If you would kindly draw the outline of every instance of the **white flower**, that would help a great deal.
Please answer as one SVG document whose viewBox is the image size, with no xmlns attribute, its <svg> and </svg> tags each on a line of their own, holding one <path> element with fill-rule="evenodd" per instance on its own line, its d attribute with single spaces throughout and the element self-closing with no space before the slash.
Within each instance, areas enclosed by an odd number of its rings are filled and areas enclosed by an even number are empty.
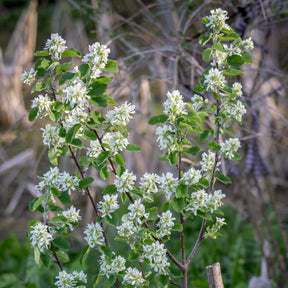
<svg viewBox="0 0 288 288">
<path fill-rule="evenodd" d="M 30 237 L 32 247 L 38 247 L 40 251 L 41 252 L 45 252 L 53 239 L 53 235 L 52 234 L 48 232 L 48 226 L 41 223 L 37 223 L 37 224 L 32 227 L 31 226 Z"/>
<path fill-rule="evenodd" d="M 235 82 L 234 84 L 233 82 L 232 89 L 232 94 L 236 96 L 234 97 L 241 97 L 243 93 L 242 92 L 242 87 L 241 83 L 237 82 Z"/>
<path fill-rule="evenodd" d="M 24 70 L 24 71 L 21 75 L 21 80 L 24 84 L 31 85 L 34 81 L 36 78 L 36 73 L 37 73 L 33 68 L 28 72 Z"/>
<path fill-rule="evenodd" d="M 73 271 L 72 275 L 73 275 L 75 280 L 77 281 L 81 281 L 82 282 L 87 283 L 87 273 L 86 275 L 83 271 L 77 272 L 79 271 Z M 82 286 L 77 286 L 77 288 L 85 288 L 85 286 L 81 285 Z"/>
<path fill-rule="evenodd" d="M 200 161 L 201 169 L 204 172 L 211 172 L 213 170 L 215 161 L 215 153 L 210 151 L 209 150 L 208 154 L 204 152 L 203 154 L 202 152 L 202 161 Z M 218 161 L 217 166 L 221 164 Z"/>
<path fill-rule="evenodd" d="M 196 112 L 202 107 L 203 103 L 203 97 L 199 96 L 201 95 L 194 94 L 192 98 L 191 96 L 191 100 L 194 102 L 193 105 L 195 112 Z"/>
<path fill-rule="evenodd" d="M 122 135 L 119 131 L 115 131 L 117 132 L 113 132 L 105 134 L 105 141 L 103 138 L 103 142 L 107 142 L 109 146 L 107 147 L 111 147 L 108 149 L 111 150 L 116 154 L 117 152 L 125 150 L 127 146 L 129 143 L 126 137 Z"/>
<path fill-rule="evenodd" d="M 165 173 L 167 174 L 162 174 L 162 177 L 159 177 L 159 185 L 162 190 L 164 190 L 165 194 L 168 196 L 170 196 L 176 193 L 176 188 L 178 185 L 178 179 L 173 177 L 173 174 L 169 172 Z"/>
<path fill-rule="evenodd" d="M 226 56 L 229 55 L 227 56 L 237 55 L 241 55 L 241 51 L 242 52 L 240 48 L 239 47 L 232 44 L 231 43 L 229 47 L 227 44 L 223 44 L 224 49 L 227 51 Z"/>
<path fill-rule="evenodd" d="M 82 286 L 77 285 L 77 281 L 81 281 L 82 282 L 87 283 L 87 276 L 83 271 L 77 272 L 79 271 L 75 271 L 72 273 L 68 273 L 64 270 L 59 272 L 58 276 L 55 278 L 59 280 L 55 282 L 55 285 L 59 288 L 73 288 L 71 287 L 85 288 L 85 286 L 81 285 Z"/>
<path fill-rule="evenodd" d="M 117 256 L 112 259 L 107 258 L 103 253 L 101 256 L 100 262 L 100 274 L 102 275 L 106 275 L 106 276 L 108 279 L 110 275 L 117 274 L 122 271 L 125 270 L 125 266 L 126 260 L 121 256 Z"/>
<path fill-rule="evenodd" d="M 90 141 L 89 147 L 87 147 L 87 151 L 86 153 L 87 157 L 92 158 L 97 158 L 103 150 L 101 145 L 99 141 L 98 140 L 98 139 L 94 141 Z"/>
<path fill-rule="evenodd" d="M 122 126 L 127 126 L 130 120 L 130 119 L 134 118 L 130 115 L 135 113 L 135 105 L 131 105 L 131 103 L 129 103 L 125 102 L 125 103 L 120 106 L 121 107 L 116 107 L 112 110 L 108 111 L 106 115 L 106 121 L 110 123 L 111 125 Z"/>
<path fill-rule="evenodd" d="M 129 238 L 137 233 L 137 229 L 133 221 L 129 221 L 125 222 L 120 226 L 117 227 L 117 231 L 120 237 L 121 236 L 127 238 Z"/>
<path fill-rule="evenodd" d="M 206 203 L 209 198 L 208 192 L 207 194 L 205 191 L 206 190 L 198 190 L 200 191 L 193 192 L 190 197 L 187 205 L 185 208 L 186 211 L 191 211 L 196 217 L 198 209 L 199 210 L 205 212 L 207 209 L 207 203 Z"/>
<path fill-rule="evenodd" d="M 171 211 L 167 210 L 169 211 L 163 212 L 161 216 L 158 216 L 160 219 L 158 223 L 156 224 L 157 228 L 158 226 L 157 233 L 159 233 L 159 237 L 161 238 L 165 236 L 167 236 L 171 234 L 171 229 L 173 228 L 174 224 L 174 222 L 173 222 L 175 219 L 172 215 Z"/>
<path fill-rule="evenodd" d="M 59 183 L 59 187 L 58 185 L 60 191 L 68 191 L 69 195 L 71 195 L 71 192 L 77 189 L 78 188 L 80 179 L 78 177 L 74 176 L 72 176 L 68 173 L 64 171 L 64 172 L 59 175 L 59 180 L 58 178 Z"/>
<path fill-rule="evenodd" d="M 143 192 L 144 193 L 143 196 L 145 199 L 145 195 L 149 195 L 152 193 L 157 193 L 158 191 L 157 183 L 159 182 L 159 176 L 153 173 L 145 173 L 142 178 L 141 176 L 140 183 L 140 188 Z"/>
<path fill-rule="evenodd" d="M 111 218 L 112 218 L 111 214 L 119 208 L 119 205 L 117 199 L 117 194 L 113 194 L 115 195 L 105 195 L 103 196 L 103 200 L 98 203 L 97 206 L 103 217 L 108 216 Z"/>
<path fill-rule="evenodd" d="M 108 56 L 110 52 L 110 49 L 105 45 L 101 45 L 101 44 L 97 42 L 89 46 L 89 53 L 84 56 L 82 60 L 84 62 L 89 64 L 91 69 L 91 73 L 90 77 L 94 79 L 99 77 L 101 73 L 101 72 L 105 67 L 108 60 Z"/>
<path fill-rule="evenodd" d="M 123 172 L 123 173 L 120 177 L 117 175 L 114 181 L 114 185 L 116 186 L 117 190 L 119 193 L 132 191 L 134 188 L 133 186 L 136 180 L 136 176 L 135 176 L 132 171 L 131 173 L 127 170 Z"/>
<path fill-rule="evenodd" d="M 250 50 L 254 49 L 254 43 L 251 39 L 251 37 L 250 37 L 246 39 L 241 42 L 239 46 L 244 50 Z"/>
<path fill-rule="evenodd" d="M 85 107 L 79 105 L 75 107 L 70 111 L 68 111 L 68 113 L 66 117 L 63 122 L 63 125 L 66 130 L 68 130 L 74 126 L 76 124 L 80 124 L 78 123 L 85 125 L 86 123 L 89 119 L 89 114 L 85 111 Z M 78 132 L 77 132 L 78 134 L 81 130 L 81 127 Z"/>
<path fill-rule="evenodd" d="M 204 75 L 205 79 L 203 83 L 207 85 L 207 90 L 210 90 L 215 91 L 219 88 L 224 88 L 224 87 L 226 83 L 225 77 L 223 76 L 222 71 L 220 71 L 216 68 L 211 68 L 208 73 L 209 74 Z"/>
<path fill-rule="evenodd" d="M 167 100 L 163 103 L 164 109 L 163 111 L 167 116 L 168 114 L 169 120 L 174 123 L 177 117 L 178 116 L 182 114 L 187 114 L 186 108 L 186 104 L 183 101 L 183 97 L 178 90 L 175 90 L 171 92 L 173 93 L 168 92 L 167 95 Z"/>
<path fill-rule="evenodd" d="M 51 39 L 48 39 L 45 46 L 44 50 L 48 49 L 49 55 L 51 55 L 52 59 L 55 60 L 60 60 L 63 52 L 64 52 L 67 47 L 66 45 L 65 47 L 66 41 L 67 40 L 65 40 L 56 33 L 57 34 L 51 34 Z"/>
<path fill-rule="evenodd" d="M 178 147 L 177 142 L 176 132 L 174 128 L 173 130 L 173 127 L 169 125 L 162 125 L 164 126 L 160 126 L 156 129 L 156 133 L 155 133 L 158 137 L 156 141 L 159 142 L 159 146 L 160 150 L 168 149 L 169 152 L 177 151 Z"/>
<path fill-rule="evenodd" d="M 220 218 L 216 217 L 216 223 L 212 225 L 214 226 L 208 227 L 207 226 L 206 233 L 205 232 L 204 237 L 210 237 L 214 239 L 216 239 L 218 232 L 224 224 L 225 225 L 226 225 L 225 220 L 225 218 Z"/>
<path fill-rule="evenodd" d="M 129 284 L 133 286 L 134 287 L 143 287 L 145 279 L 142 276 L 141 272 L 135 268 L 127 267 L 129 268 L 125 271 L 125 275 L 124 275 L 122 284 Z"/>
<path fill-rule="evenodd" d="M 64 224 L 65 227 L 67 225 L 70 229 L 72 232 L 74 228 L 74 226 L 77 222 L 78 223 L 81 218 L 81 216 L 79 214 L 80 210 L 75 210 L 77 209 L 73 206 L 71 206 L 69 210 L 64 211 L 60 214 L 58 215 L 63 215 L 67 219 Z"/>
<path fill-rule="evenodd" d="M 240 142 L 238 138 L 231 138 L 225 141 L 225 142 L 221 144 L 221 150 L 222 154 L 225 158 L 232 159 L 234 155 L 234 152 L 237 152 L 240 146 L 241 146 Z"/>
<path fill-rule="evenodd" d="M 32 100 L 32 103 L 31 108 L 38 108 L 38 115 L 43 112 L 50 112 L 50 108 L 53 103 L 48 96 L 48 94 L 47 93 L 44 97 L 42 94 L 39 94 L 36 98 Z"/>
<path fill-rule="evenodd" d="M 237 104 L 230 104 L 224 105 L 222 109 L 221 110 L 221 114 L 225 115 L 224 116 L 224 117 L 231 118 L 235 119 L 236 121 L 241 122 L 242 121 L 242 117 L 245 113 L 246 115 L 246 110 L 245 106 L 242 102 L 238 100 L 236 103 Z"/>
<path fill-rule="evenodd" d="M 183 173 L 183 177 L 180 179 L 187 185 L 192 185 L 198 183 L 202 176 L 201 173 L 201 171 L 197 170 L 192 167 L 187 171 Z"/>
<path fill-rule="evenodd" d="M 212 52 L 212 55 L 214 59 L 213 63 L 211 63 L 211 66 L 216 66 L 216 61 L 218 65 L 218 67 L 222 67 L 222 66 L 224 63 L 227 57 L 227 53 L 226 52 L 222 52 L 218 50 L 216 50 Z M 222 45 L 225 47 L 224 45 L 226 44 Z"/>
<path fill-rule="evenodd" d="M 100 246 L 104 244 L 104 240 L 103 231 L 101 225 L 98 223 L 89 223 L 84 231 L 84 235 L 85 233 L 87 236 L 83 238 L 88 242 L 88 245 L 92 248 L 93 248 L 98 245 Z"/>
<path fill-rule="evenodd" d="M 72 107 L 73 109 L 75 105 L 79 105 L 83 107 L 87 104 L 90 97 L 91 96 L 87 95 L 88 91 L 83 82 L 78 76 L 77 78 L 70 82 L 63 91 L 66 96 L 65 97 L 65 102 L 70 104 L 71 109 Z"/>
<path fill-rule="evenodd" d="M 222 199 L 226 197 L 226 196 L 223 192 L 222 194 L 222 190 L 215 190 L 213 194 L 209 194 L 209 196 L 206 201 L 206 206 L 209 212 L 212 213 L 216 210 L 221 206 L 223 205 Z"/>
<path fill-rule="evenodd" d="M 49 148 L 57 146 L 61 146 L 65 142 L 64 138 L 59 137 L 59 129 L 57 126 L 53 126 L 49 124 L 48 124 L 44 127 L 46 128 L 41 128 L 39 129 L 43 131 L 42 136 L 43 140 L 43 144 L 48 146 Z"/>
<path fill-rule="evenodd" d="M 149 245 L 143 245 L 143 257 L 149 259 L 150 263 L 150 267 L 156 272 L 160 274 L 165 274 L 167 273 L 166 269 L 170 266 L 166 253 L 166 249 L 164 248 L 164 244 L 161 244 L 157 241 Z"/>
<path fill-rule="evenodd" d="M 129 219 L 131 220 L 135 220 L 140 224 L 142 224 L 142 221 L 149 218 L 149 213 L 145 213 L 145 206 L 142 204 L 140 199 L 137 199 L 136 201 L 128 206 L 128 210 L 130 210 L 130 212 L 128 214 Z M 140 219 L 143 218 L 145 219 Z"/>
<path fill-rule="evenodd" d="M 218 8 L 214 10 L 212 10 L 210 11 L 211 15 L 205 17 L 207 18 L 209 22 L 205 24 L 206 26 L 211 28 L 213 29 L 220 30 L 224 28 L 229 29 L 230 27 L 224 22 L 228 19 L 229 19 L 227 11 L 220 9 L 222 8 Z"/>
</svg>

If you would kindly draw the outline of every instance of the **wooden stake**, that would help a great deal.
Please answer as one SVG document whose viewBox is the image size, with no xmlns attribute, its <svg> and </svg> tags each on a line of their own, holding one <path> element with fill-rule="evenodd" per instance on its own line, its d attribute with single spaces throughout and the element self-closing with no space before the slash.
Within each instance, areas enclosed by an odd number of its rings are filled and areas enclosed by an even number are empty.
<svg viewBox="0 0 288 288">
<path fill-rule="evenodd" d="M 224 288 L 221 272 L 220 263 L 216 263 L 214 264 L 206 267 L 206 269 L 208 278 L 209 288 Z"/>
</svg>

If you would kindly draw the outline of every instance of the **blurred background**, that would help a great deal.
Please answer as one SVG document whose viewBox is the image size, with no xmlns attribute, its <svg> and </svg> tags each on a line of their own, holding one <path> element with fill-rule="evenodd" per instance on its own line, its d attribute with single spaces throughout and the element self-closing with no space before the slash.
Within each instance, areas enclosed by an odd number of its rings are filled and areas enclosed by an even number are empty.
<svg viewBox="0 0 288 288">
<path fill-rule="evenodd" d="M 149 117 L 160 113 L 167 91 L 179 89 L 188 102 L 193 95 L 193 89 L 199 82 L 202 72 L 208 65 L 202 61 L 203 48 L 197 42 L 204 30 L 201 20 L 212 9 L 220 7 L 228 11 L 230 17 L 228 24 L 244 38 L 251 37 L 255 43 L 253 64 L 243 68 L 245 75 L 239 78 L 243 86 L 248 113 L 243 121 L 243 126 L 236 125 L 231 128 L 240 139 L 242 160 L 222 163 L 227 175 L 232 178 L 233 184 L 221 187 L 227 196 L 224 209 L 227 224 L 220 239 L 203 241 L 189 272 L 189 287 L 208 287 L 205 266 L 220 262 L 225 287 L 241 288 L 288 287 L 288 152 L 288 77 L 288 0 L 231 0 L 227 1 L 159 0 L 64 0 L 60 1 L 38 0 L 0 0 L 0 202 L 0 287 L 52 287 L 52 278 L 46 270 L 40 269 L 34 264 L 32 252 L 26 239 L 26 232 L 30 221 L 41 216 L 29 211 L 28 204 L 38 193 L 34 187 L 38 182 L 37 176 L 46 172 L 50 166 L 47 156 L 47 149 L 42 145 L 40 129 L 42 120 L 32 124 L 27 119 L 32 100 L 28 87 L 21 84 L 20 77 L 24 69 L 29 70 L 35 64 L 34 51 L 43 49 L 51 33 L 59 33 L 67 42 L 67 46 L 76 48 L 84 54 L 88 52 L 88 45 L 97 41 L 107 44 L 111 50 L 110 58 L 119 61 L 120 72 L 109 87 L 109 93 L 119 104 L 127 100 L 136 105 L 137 112 L 130 126 L 131 134 L 130 142 L 140 145 L 143 151 L 135 156 L 127 155 L 127 169 L 133 169 L 139 177 L 146 171 L 160 174 L 165 171 L 174 169 L 156 160 L 161 154 L 155 144 L 154 127 L 148 126 Z M 82 214 L 82 222 L 75 236 L 72 253 L 66 267 L 78 266 L 76 254 L 84 246 L 81 232 L 86 224 L 92 220 L 91 208 L 85 198 L 74 194 L 74 198 Z M 186 227 L 187 241 L 192 248 L 202 221 L 193 221 Z M 95 277 L 95 253 L 88 256 L 86 263 L 89 277 Z M 60 165 L 73 171 L 69 159 L 63 159 Z M 105 186 L 100 180 L 96 180 L 95 189 Z M 177 253 L 177 243 L 173 251 Z M 193 142 L 199 145 L 196 137 Z"/>
</svg>

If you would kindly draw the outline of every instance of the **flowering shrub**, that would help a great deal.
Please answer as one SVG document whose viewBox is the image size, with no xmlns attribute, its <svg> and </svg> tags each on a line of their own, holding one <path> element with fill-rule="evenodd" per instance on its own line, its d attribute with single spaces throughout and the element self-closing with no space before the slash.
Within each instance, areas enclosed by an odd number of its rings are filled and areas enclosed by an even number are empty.
<svg viewBox="0 0 288 288">
<path fill-rule="evenodd" d="M 152 117 L 148 123 L 157 125 L 156 134 L 160 149 L 167 153 L 160 159 L 177 166 L 178 176 L 168 172 L 161 175 L 146 172 L 138 181 L 135 174 L 125 168 L 125 161 L 120 153 L 124 150 L 134 152 L 142 150 L 137 145 L 129 143 L 128 125 L 135 112 L 135 106 L 126 102 L 119 106 L 110 107 L 117 104 L 106 92 L 108 83 L 113 79 L 102 75 L 102 72 L 118 73 L 117 61 L 107 59 L 111 50 L 97 42 L 89 46 L 89 53 L 82 58 L 83 65 L 77 66 L 72 62 L 58 62 L 64 57 L 82 57 L 81 53 L 75 49 L 66 47 L 66 41 L 57 34 L 52 34 L 51 39 L 47 40 L 44 50 L 36 53 L 40 58 L 30 72 L 24 72 L 21 79 L 25 84 L 33 84 L 32 93 L 43 91 L 32 102 L 29 120 L 33 121 L 37 118 L 49 118 L 50 123 L 42 129 L 43 144 L 49 147 L 48 157 L 53 167 L 41 177 L 36 189 L 43 194 L 30 202 L 30 210 L 43 212 L 43 222 L 31 221 L 28 235 L 34 248 L 36 262 L 48 267 L 52 261 L 58 264 L 60 271 L 55 280 L 55 285 L 60 288 L 77 287 L 86 287 L 87 275 L 82 271 L 65 272 L 62 263 L 68 260 L 67 252 L 70 248 L 68 231 L 72 231 L 81 219 L 80 210 L 71 205 L 71 193 L 76 190 L 88 196 L 95 212 L 95 222 L 87 225 L 84 231 L 84 239 L 87 243 L 82 252 L 82 258 L 92 249 L 99 249 L 101 256 L 99 260 L 100 274 L 106 279 L 104 287 L 149 287 L 149 280 L 156 277 L 157 287 L 164 287 L 168 284 L 187 288 L 187 274 L 188 268 L 202 240 L 208 237 L 215 238 L 219 235 L 221 227 L 226 224 L 224 218 L 219 218 L 225 195 L 222 191 L 214 188 L 216 180 L 225 183 L 231 183 L 230 179 L 221 173 L 221 157 L 237 160 L 241 158 L 237 153 L 241 142 L 236 138 L 227 138 L 233 133 L 227 128 L 232 120 L 242 123 L 242 116 L 246 113 L 245 105 L 240 99 L 242 95 L 242 85 L 236 81 L 229 87 L 226 76 L 234 77 L 243 74 L 239 69 L 243 64 L 252 62 L 252 57 L 246 50 L 254 48 L 251 39 L 242 40 L 225 21 L 228 19 L 227 12 L 220 9 L 211 10 L 211 15 L 203 18 L 203 22 L 209 31 L 208 35 L 202 35 L 199 41 L 202 46 L 212 41 L 212 46 L 203 51 L 203 60 L 211 64 L 203 73 L 200 85 L 196 86 L 190 102 L 185 103 L 180 92 L 176 90 L 167 93 L 167 99 L 163 104 L 163 114 Z M 85 175 L 88 168 L 97 170 L 101 178 L 105 180 L 112 177 L 114 184 L 107 185 L 101 195 L 101 200 L 95 203 L 91 186 L 94 179 Z M 202 152 L 199 168 L 191 167 L 184 172 L 182 165 L 183 157 L 196 157 L 202 148 L 192 145 L 189 135 L 198 133 L 202 143 L 208 140 L 206 152 Z M 196 217 L 202 217 L 202 226 L 197 240 L 193 247 L 185 245 L 185 220 Z M 107 226 L 113 227 L 117 241 L 125 242 L 130 252 L 128 260 L 116 253 L 111 246 Z M 71 157 L 79 171 L 74 175 L 58 171 L 58 157 Z M 173 231 L 180 234 L 181 259 L 177 259 L 169 250 L 169 239 Z M 164 202 L 162 207 L 153 206 L 154 196 L 162 193 Z M 178 276 L 171 273 L 170 269 L 172 265 L 179 268 Z M 109 108 L 104 116 L 101 108 Z M 220 142 L 220 135 L 226 140 Z M 177 283 L 180 275 L 182 283 Z M 205 128 L 208 121 L 210 129 Z M 97 287 L 97 279 L 93 287 Z M 64 211 L 63 206 L 69 207 Z"/>
</svg>

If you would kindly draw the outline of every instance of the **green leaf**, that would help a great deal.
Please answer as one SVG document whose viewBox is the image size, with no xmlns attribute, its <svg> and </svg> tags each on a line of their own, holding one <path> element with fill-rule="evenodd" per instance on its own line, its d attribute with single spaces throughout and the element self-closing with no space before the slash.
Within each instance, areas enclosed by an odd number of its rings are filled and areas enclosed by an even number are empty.
<svg viewBox="0 0 288 288">
<path fill-rule="evenodd" d="M 78 71 L 80 72 L 80 78 L 82 78 L 86 76 L 89 70 L 89 65 L 85 63 L 86 64 L 83 64 L 78 67 Z"/>
<path fill-rule="evenodd" d="M 116 154 L 114 158 L 115 158 L 116 163 L 120 165 L 124 165 L 126 162 L 125 161 L 120 154 Z"/>
<path fill-rule="evenodd" d="M 245 74 L 243 72 L 237 69 L 229 68 L 223 71 L 223 75 L 236 76 Z"/>
<path fill-rule="evenodd" d="M 89 162 L 89 158 L 85 155 L 84 155 L 80 157 L 79 160 L 79 165 L 82 166 L 88 166 L 90 161 Z"/>
<path fill-rule="evenodd" d="M 124 167 L 125 166 L 119 165 L 116 170 L 116 173 L 119 178 L 126 170 Z"/>
<path fill-rule="evenodd" d="M 49 149 L 48 153 L 48 157 L 51 164 L 55 166 L 59 165 L 58 164 L 58 158 L 57 160 L 58 151 L 54 148 L 50 148 L 52 149 Z"/>
<path fill-rule="evenodd" d="M 167 212 L 170 208 L 170 201 L 165 202 L 162 206 L 162 212 Z"/>
<path fill-rule="evenodd" d="M 49 56 L 49 53 L 47 48 L 46 50 L 38 51 L 34 53 L 34 56 L 38 56 L 42 57 Z"/>
<path fill-rule="evenodd" d="M 89 86 L 89 91 L 88 95 L 91 96 L 97 97 L 101 96 L 105 93 L 106 93 L 107 88 L 107 84 L 104 83 L 100 81 L 96 80 Z"/>
<path fill-rule="evenodd" d="M 34 109 L 33 107 L 29 113 L 28 119 L 30 122 L 34 121 L 38 114 L 39 109 L 37 108 L 39 107 L 34 107 Z"/>
<path fill-rule="evenodd" d="M 43 58 L 41 58 L 37 60 L 34 67 L 35 71 L 37 71 L 37 76 L 40 77 L 44 77 L 48 70 L 51 64 L 51 61 L 47 59 Z"/>
<path fill-rule="evenodd" d="M 40 263 L 40 251 L 38 247 L 36 245 L 34 248 L 34 260 L 35 262 L 39 267 Z"/>
<path fill-rule="evenodd" d="M 212 54 L 212 49 L 210 48 L 206 48 L 203 53 L 202 58 L 203 61 L 208 62 L 209 62 Z"/>
<path fill-rule="evenodd" d="M 209 181 L 204 177 L 203 177 L 199 180 L 198 184 L 199 182 L 199 186 L 200 185 L 204 188 L 208 188 L 210 185 Z"/>
<path fill-rule="evenodd" d="M 95 141 L 97 138 L 96 134 L 92 131 L 90 130 L 84 130 L 83 137 L 85 140 L 90 141 Z"/>
<path fill-rule="evenodd" d="M 123 192 L 121 194 L 121 200 L 123 204 L 125 203 L 126 199 L 126 194 L 127 193 Z"/>
<path fill-rule="evenodd" d="M 137 146 L 139 145 L 133 144 L 128 144 L 125 149 L 126 151 L 133 152 L 139 152 L 141 151 L 141 147 Z"/>
<path fill-rule="evenodd" d="M 169 164 L 172 166 L 178 163 L 178 154 L 177 156 L 178 152 L 177 151 L 173 151 L 175 152 L 168 153 L 168 156 Z"/>
<path fill-rule="evenodd" d="M 82 250 L 80 256 L 80 264 L 82 265 L 85 261 L 86 260 L 88 255 L 90 251 L 91 250 L 89 245 L 86 245 Z"/>
<path fill-rule="evenodd" d="M 163 288 L 168 287 L 169 281 L 169 275 L 162 275 L 164 274 L 160 275 L 155 278 L 156 282 L 158 288 L 162 288 L 163 286 Z"/>
<path fill-rule="evenodd" d="M 79 185 L 80 189 L 82 189 L 86 188 L 91 185 L 94 181 L 94 178 L 92 177 L 88 177 L 86 178 L 85 178 L 79 181 Z"/>
<path fill-rule="evenodd" d="M 176 231 L 181 232 L 183 231 L 183 225 L 181 224 L 176 224 L 172 227 L 172 231 Z"/>
<path fill-rule="evenodd" d="M 44 90 L 48 87 L 48 83 L 46 82 L 38 81 L 35 85 L 32 90 L 32 94 L 33 93 L 36 91 L 38 92 Z"/>
<path fill-rule="evenodd" d="M 67 80 L 70 80 L 74 78 L 76 74 L 76 73 L 69 72 L 65 72 L 61 77 L 59 81 L 59 85 L 63 85 Z"/>
<path fill-rule="evenodd" d="M 71 203 L 71 199 L 69 193 L 67 191 L 63 191 L 65 192 L 62 192 L 60 196 L 58 196 L 59 201 L 64 205 L 70 205 Z"/>
<path fill-rule="evenodd" d="M 82 124 L 75 124 L 74 126 L 70 128 L 66 135 L 65 141 L 67 142 L 65 143 L 71 143 L 72 140 L 79 129 L 80 129 L 81 125 Z"/>
<path fill-rule="evenodd" d="M 82 55 L 77 49 L 73 48 L 67 48 L 69 49 L 64 49 L 66 50 L 62 53 L 62 57 L 82 57 Z"/>
<path fill-rule="evenodd" d="M 45 253 L 41 253 L 40 256 L 40 258 L 45 268 L 48 268 L 51 261 L 50 255 Z"/>
<path fill-rule="evenodd" d="M 158 116 L 154 116 L 147 122 L 151 125 L 154 125 L 164 123 L 167 121 L 168 117 L 169 116 L 163 115 L 156 115 Z"/>
<path fill-rule="evenodd" d="M 158 215 L 158 209 L 157 207 L 153 207 L 148 209 L 145 211 L 149 213 L 149 216 L 147 220 L 150 221 L 152 221 L 156 219 Z"/>
<path fill-rule="evenodd" d="M 235 40 L 241 37 L 236 33 L 234 31 L 233 33 L 229 33 L 226 35 L 222 37 L 221 35 L 219 38 L 219 40 L 222 41 L 226 41 Z"/>
<path fill-rule="evenodd" d="M 129 255 L 128 259 L 131 260 L 138 259 L 139 255 L 138 253 L 132 251 Z"/>
<path fill-rule="evenodd" d="M 61 192 L 56 188 L 55 187 L 51 187 L 50 189 L 53 195 L 57 197 L 61 196 Z"/>
<path fill-rule="evenodd" d="M 67 253 L 62 250 L 58 250 L 57 252 L 56 250 L 56 254 L 60 261 L 64 262 L 65 263 L 69 261 L 70 260 L 68 255 L 67 254 Z"/>
<path fill-rule="evenodd" d="M 218 94 L 217 93 L 213 91 L 213 97 L 218 100 L 219 98 Z"/>
<path fill-rule="evenodd" d="M 213 221 L 212 215 L 210 213 L 206 213 L 199 211 L 196 213 L 202 218 L 207 220 L 208 221 Z"/>
<path fill-rule="evenodd" d="M 218 143 L 214 141 L 212 142 L 207 143 L 207 146 L 209 150 L 214 151 L 219 151 L 221 149 L 221 145 Z"/>
<path fill-rule="evenodd" d="M 243 52 L 242 52 L 241 56 L 242 56 L 246 64 L 251 64 L 253 62 L 253 58 L 251 54 L 245 51 Z"/>
<path fill-rule="evenodd" d="M 109 151 L 102 151 L 94 162 L 97 166 L 99 166 L 105 162 L 111 155 L 111 152 Z"/>
<path fill-rule="evenodd" d="M 242 158 L 243 157 L 239 154 L 235 152 L 233 154 L 233 158 L 232 156 L 231 160 L 241 160 Z"/>
<path fill-rule="evenodd" d="M 100 245 L 99 250 L 104 254 L 106 254 L 104 255 L 110 258 L 113 256 L 113 252 L 112 252 L 111 248 L 110 248 L 107 246 L 103 246 L 105 245 L 101 246 Z"/>
<path fill-rule="evenodd" d="M 29 207 L 30 211 L 32 212 L 34 211 L 41 205 L 44 198 L 44 194 L 43 196 L 37 197 L 31 201 L 30 200 Z"/>
<path fill-rule="evenodd" d="M 58 136 L 62 138 L 66 137 L 66 132 L 65 128 L 61 126 L 59 130 Z"/>
<path fill-rule="evenodd" d="M 202 149 L 202 148 L 198 146 L 194 146 L 189 148 L 184 148 L 183 151 L 183 153 L 181 154 L 185 155 L 189 155 L 196 156 Z"/>
<path fill-rule="evenodd" d="M 199 38 L 199 44 L 203 46 L 208 43 L 211 38 L 213 34 L 211 33 L 208 34 L 210 35 L 204 35 L 202 34 Z"/>
<path fill-rule="evenodd" d="M 181 183 L 177 186 L 176 191 L 176 197 L 180 198 L 183 197 L 187 196 L 188 194 L 188 186 L 186 184 L 182 183 Z"/>
<path fill-rule="evenodd" d="M 84 145 L 80 139 L 76 138 L 74 138 L 70 143 L 70 145 L 76 148 L 80 148 L 80 149 L 84 147 Z"/>
<path fill-rule="evenodd" d="M 57 75 L 59 73 L 65 73 L 70 67 L 74 65 L 74 63 L 72 62 L 67 62 L 62 64 L 61 64 L 56 67 L 56 71 Z"/>
<path fill-rule="evenodd" d="M 202 93 L 200 92 L 206 91 L 207 87 L 207 86 L 202 85 L 198 85 L 194 87 L 193 91 L 195 92 Z"/>
<path fill-rule="evenodd" d="M 96 111 L 92 111 L 90 114 L 92 118 L 96 124 L 102 124 L 105 120 L 105 118 L 103 118 L 100 112 Z"/>
<path fill-rule="evenodd" d="M 245 61 L 241 56 L 237 55 L 234 55 L 227 57 L 227 63 L 231 66 L 235 68 L 240 68 L 245 62 Z"/>
<path fill-rule="evenodd" d="M 110 60 L 110 58 L 107 62 L 107 63 L 104 69 L 103 70 L 103 71 L 110 72 L 118 73 L 119 71 L 118 66 L 118 62 L 114 60 Z"/>
<path fill-rule="evenodd" d="M 69 148 L 68 147 L 67 145 L 63 145 L 62 147 L 57 147 L 57 148 L 59 152 L 60 156 L 65 157 L 67 153 Z"/>
<path fill-rule="evenodd" d="M 224 175 L 221 173 L 217 173 L 215 176 L 216 179 L 225 184 L 230 184 L 232 183 L 230 178 L 229 177 Z"/>
<path fill-rule="evenodd" d="M 226 53 L 227 52 L 224 47 L 221 43 L 215 43 L 214 45 L 213 43 L 212 49 L 215 50 L 219 51 L 223 53 Z"/>
<path fill-rule="evenodd" d="M 101 170 L 100 173 L 100 177 L 104 180 L 108 179 L 111 173 L 110 173 L 108 168 L 106 167 L 108 166 L 104 166 Z"/>
<path fill-rule="evenodd" d="M 205 141 L 209 138 L 210 130 L 205 130 L 199 135 L 199 139 L 200 143 L 203 143 Z"/>
<path fill-rule="evenodd" d="M 49 114 L 50 119 L 54 122 L 57 123 L 60 118 L 62 117 L 62 113 L 60 112 L 53 112 Z"/>
<path fill-rule="evenodd" d="M 227 128 L 223 126 L 220 128 L 227 134 L 232 137 L 234 137 L 234 135 L 232 131 Z"/>
<path fill-rule="evenodd" d="M 118 213 L 112 213 L 111 216 L 111 218 L 108 216 L 105 217 L 105 219 L 110 225 L 114 226 L 114 227 L 118 225 L 120 220 L 117 214 Z"/>
<path fill-rule="evenodd" d="M 174 210 L 178 213 L 182 213 L 185 206 L 185 200 L 184 198 L 180 198 L 174 197 L 171 201 L 172 206 Z"/>
<path fill-rule="evenodd" d="M 62 238 L 57 238 L 52 241 L 54 246 L 60 249 L 65 251 L 69 251 L 70 249 L 70 243 L 66 240 Z"/>
<path fill-rule="evenodd" d="M 109 184 L 111 185 L 107 185 L 104 189 L 102 193 L 102 194 L 106 195 L 104 194 L 115 194 L 117 193 L 117 189 L 115 185 L 113 184 Z"/>
</svg>

